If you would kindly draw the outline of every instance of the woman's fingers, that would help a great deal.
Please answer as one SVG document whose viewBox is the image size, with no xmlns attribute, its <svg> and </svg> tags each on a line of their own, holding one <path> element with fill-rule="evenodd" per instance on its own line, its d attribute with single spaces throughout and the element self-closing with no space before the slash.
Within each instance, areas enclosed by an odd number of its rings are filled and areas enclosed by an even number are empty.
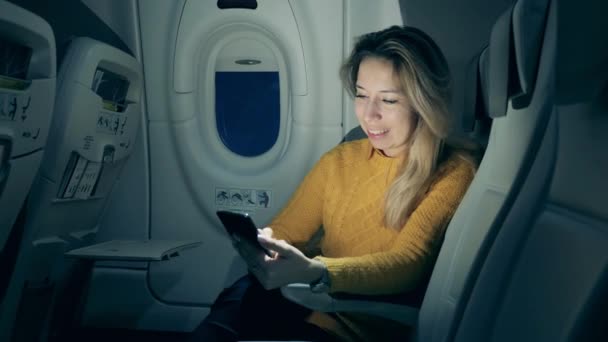
<svg viewBox="0 0 608 342">
<path fill-rule="evenodd" d="M 258 241 L 263 247 L 276 253 L 280 258 L 276 256 L 270 257 L 260 250 L 259 247 L 244 239 L 233 238 L 233 242 L 237 250 L 247 264 L 250 273 L 254 275 L 265 289 L 272 289 L 297 280 L 301 269 L 306 266 L 306 258 L 300 251 L 283 240 L 276 240 L 266 234 L 271 232 L 259 230 Z"/>
<path fill-rule="evenodd" d="M 265 227 L 261 229 L 258 229 L 258 234 L 261 235 L 266 236 L 271 238 L 273 236 L 273 232 L 272 228 L 268 227 Z"/>
<path fill-rule="evenodd" d="M 258 240 L 262 246 L 277 253 L 281 256 L 287 256 L 294 253 L 295 248 L 287 243 L 283 240 L 277 240 L 267 237 L 264 235 L 258 235 Z"/>
</svg>

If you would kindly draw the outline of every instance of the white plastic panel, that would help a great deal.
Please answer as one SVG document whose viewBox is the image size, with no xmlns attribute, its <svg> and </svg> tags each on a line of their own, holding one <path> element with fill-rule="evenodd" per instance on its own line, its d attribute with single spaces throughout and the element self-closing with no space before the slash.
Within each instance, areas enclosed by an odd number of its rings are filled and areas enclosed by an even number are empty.
<svg viewBox="0 0 608 342">
<path fill-rule="evenodd" d="M 306 64 L 306 76 L 308 80 L 308 96 L 304 97 L 300 96 L 293 98 L 293 102 L 297 102 L 298 107 L 303 104 L 312 107 L 304 107 L 300 110 L 292 110 L 291 114 L 296 122 L 308 125 L 341 125 L 343 120 L 342 87 L 339 77 L 339 68 L 345 55 L 343 48 L 344 40 L 347 34 L 345 5 L 348 1 L 300 0 L 290 0 L 289 3 L 293 10 L 294 16 L 298 26 Z M 349 116 L 354 117 L 354 112 L 349 112 Z"/>
<path fill-rule="evenodd" d="M 307 91 L 307 84 L 304 58 L 300 41 L 298 29 L 288 2 L 281 0 L 266 0 L 259 1 L 257 10 L 234 9 L 230 10 L 220 10 L 215 2 L 195 1 L 186 1 L 180 21 L 180 30 L 177 37 L 174 66 L 174 90 L 179 93 L 188 93 L 196 91 L 198 82 L 197 78 L 205 71 L 200 69 L 208 63 L 214 63 L 214 59 L 210 59 L 214 45 L 213 39 L 209 39 L 216 30 L 220 31 L 226 26 L 245 23 L 251 27 L 259 30 L 268 32 L 276 38 L 275 42 L 290 63 L 286 66 L 291 76 L 289 89 L 295 94 L 305 95 Z M 242 57 L 257 57 L 254 55 Z"/>
<path fill-rule="evenodd" d="M 169 110 L 170 102 L 167 94 L 174 93 L 173 80 L 173 67 L 175 51 L 175 43 L 185 0 L 166 1 L 162 0 L 140 0 L 138 4 L 139 9 L 141 33 L 141 50 L 146 59 L 143 64 L 146 84 L 146 115 L 149 122 L 172 120 L 175 116 L 178 121 L 184 114 L 173 113 Z"/>
<path fill-rule="evenodd" d="M 75 231 L 90 230 L 96 227 L 106 202 L 106 196 L 118 178 L 123 165 L 134 147 L 141 116 L 140 99 L 143 83 L 140 66 L 134 58 L 115 48 L 89 38 L 80 37 L 72 42 L 63 62 L 58 82 L 58 99 L 55 106 L 55 117 L 41 168 L 41 174 L 32 193 L 27 229 L 33 231 L 32 240 L 48 236 L 69 234 Z M 101 97 L 93 90 L 94 84 L 102 87 L 104 82 L 108 82 L 111 93 L 123 93 L 124 98 L 103 102 Z M 109 73 L 114 73 L 112 78 L 103 78 Z M 98 72 L 98 68 L 102 68 L 104 73 Z M 70 217 L 68 225 L 65 217 Z"/>
<path fill-rule="evenodd" d="M 104 149 L 107 145 L 114 147 L 113 159 L 105 161 L 112 161 L 116 162 L 127 157 L 133 148 L 139 126 L 140 112 L 139 103 L 132 103 L 122 112 L 109 111 L 102 108 L 102 101 L 96 94 L 92 93 L 90 87 L 86 87 L 79 83 L 74 82 L 65 85 L 66 94 L 72 94 L 63 98 L 58 98 L 57 105 L 57 113 L 69 113 L 70 118 L 58 119 L 52 126 L 60 132 L 54 131 L 48 144 L 53 144 L 54 148 L 46 153 L 43 168 L 44 175 L 57 182 L 63 175 L 64 169 L 73 151 L 90 161 L 100 162 L 104 161 Z M 109 121 L 109 126 L 105 124 L 105 119 Z M 101 119 L 104 123 L 100 124 Z"/>
<path fill-rule="evenodd" d="M 81 37 L 73 41 L 62 65 L 62 72 L 58 81 L 58 97 L 55 107 L 56 117 L 53 122 L 52 133 L 49 138 L 49 146 L 52 146 L 45 155 L 42 168 L 44 175 L 54 181 L 59 181 L 63 174 L 73 151 L 91 162 L 116 162 L 126 157 L 131 153 L 139 126 L 140 114 L 140 97 L 143 84 L 140 65 L 134 58 L 117 49 L 89 38 Z M 92 89 L 98 68 L 104 69 L 126 79 L 128 83 L 124 111 L 105 108 L 101 97 Z M 110 145 L 113 149 L 113 158 L 104 158 L 104 151 Z"/>
</svg>

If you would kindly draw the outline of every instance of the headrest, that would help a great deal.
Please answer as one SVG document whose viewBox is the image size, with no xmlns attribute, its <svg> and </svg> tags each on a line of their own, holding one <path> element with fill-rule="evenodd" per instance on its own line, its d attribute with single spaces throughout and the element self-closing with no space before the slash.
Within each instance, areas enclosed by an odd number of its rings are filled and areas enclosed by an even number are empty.
<svg viewBox="0 0 608 342">
<path fill-rule="evenodd" d="M 547 13 L 549 0 L 519 0 L 515 5 L 507 10 L 499 17 L 492 30 L 488 50 L 487 73 L 488 115 L 494 118 L 506 115 L 508 101 L 512 100 L 513 108 L 523 108 L 528 104 L 532 94 L 536 77 Z"/>
<path fill-rule="evenodd" d="M 488 100 L 487 93 L 487 70 L 488 50 L 486 46 L 480 53 L 473 57 L 467 68 L 464 104 L 465 109 L 462 116 L 462 128 L 468 139 L 475 141 L 480 147 L 484 148 L 487 146 L 491 124 L 491 120 L 488 116 L 487 107 Z"/>
<path fill-rule="evenodd" d="M 509 97 L 509 73 L 512 64 L 511 23 L 512 6 L 507 11 L 502 14 L 492 28 L 488 50 L 487 74 L 480 77 L 487 77 L 488 111 L 489 116 L 494 118 L 504 116 L 507 110 L 507 104 Z"/>
<path fill-rule="evenodd" d="M 489 100 L 487 91 L 488 83 L 487 74 L 488 76 L 488 62 L 489 56 L 487 47 L 480 53 L 477 68 L 479 74 L 480 100 L 483 106 L 483 110 L 487 112 L 488 104 Z"/>
<path fill-rule="evenodd" d="M 461 125 L 465 132 L 470 132 L 474 130 L 477 121 L 487 118 L 487 113 L 486 80 L 486 76 L 487 46 L 480 53 L 475 55 L 466 67 L 464 99 L 464 110 Z"/>
<path fill-rule="evenodd" d="M 540 59 L 540 55 L 549 7 L 549 0 L 520 0 L 514 6 L 512 15 L 513 41 L 519 86 L 522 95 L 530 95 L 533 91 Z M 527 105 L 528 103 L 522 104 Z"/>
</svg>

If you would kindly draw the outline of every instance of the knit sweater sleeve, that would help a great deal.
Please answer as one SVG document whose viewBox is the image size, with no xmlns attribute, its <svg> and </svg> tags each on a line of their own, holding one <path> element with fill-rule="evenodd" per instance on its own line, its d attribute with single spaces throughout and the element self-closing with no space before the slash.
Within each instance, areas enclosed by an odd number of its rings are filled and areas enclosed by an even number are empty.
<svg viewBox="0 0 608 342">
<path fill-rule="evenodd" d="M 305 245 L 317 231 L 322 224 L 323 204 L 323 200 L 325 197 L 326 185 L 330 168 L 330 160 L 329 153 L 323 156 L 305 177 L 283 209 L 273 220 L 269 226 L 273 229 L 273 238 L 283 240 L 295 246 L 300 247 Z"/>
<path fill-rule="evenodd" d="M 327 266 L 331 283 L 330 292 L 342 292 L 368 295 L 391 294 L 398 293 L 414 289 L 417 285 L 421 277 L 432 263 L 438 248 L 437 243 L 440 239 L 448 223 L 465 193 L 474 175 L 474 167 L 463 160 L 458 159 L 449 161 L 429 190 L 427 194 L 413 212 L 397 236 L 391 248 L 385 251 L 354 257 L 331 258 L 319 256 L 315 258 L 321 261 Z"/>
</svg>

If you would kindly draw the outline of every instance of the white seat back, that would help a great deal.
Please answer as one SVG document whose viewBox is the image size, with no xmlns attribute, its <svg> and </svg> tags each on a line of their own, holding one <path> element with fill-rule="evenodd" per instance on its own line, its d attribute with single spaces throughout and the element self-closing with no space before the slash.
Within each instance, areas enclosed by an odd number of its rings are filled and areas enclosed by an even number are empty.
<svg viewBox="0 0 608 342">
<path fill-rule="evenodd" d="M 74 263 L 65 260 L 63 252 L 92 243 L 111 190 L 134 147 L 141 117 L 140 105 L 143 82 L 140 64 L 134 57 L 107 44 L 81 36 L 72 41 L 62 62 L 57 81 L 57 98 L 46 150 L 40 168 L 40 172 L 33 185 L 27 204 L 27 216 L 24 224 L 22 240 L 5 300 L 0 311 L 0 336 L 9 336 L 9 341 L 20 341 L 32 335 L 32 330 L 39 332 L 46 325 L 50 312 L 57 320 L 68 319 L 74 309 L 63 302 L 78 294 L 69 293 L 63 298 L 56 297 L 67 284 L 70 276 L 77 276 L 72 270 Z"/>
<path fill-rule="evenodd" d="M 608 29 L 604 16 L 608 8 L 606 2 L 578 1 L 576 3 L 559 1 L 559 18 L 554 1 L 545 40 L 539 79 L 549 78 L 553 84 L 551 94 L 553 98 L 549 123 L 545 129 L 536 133 L 542 140 L 531 169 L 501 228 L 483 265 L 456 335 L 456 341 L 607 341 L 608 337 L 605 321 L 608 298 L 608 203 L 605 198 L 608 191 L 606 154 L 608 122 L 608 75 L 605 70 L 608 57 L 608 45 L 601 44 Z"/>
<path fill-rule="evenodd" d="M 6 1 L 0 1 L 0 252 L 5 248 L 17 216 L 21 209 L 39 168 L 47 138 L 55 96 L 56 70 L 56 58 L 55 39 L 52 29 L 46 21 L 34 14 Z"/>
<path fill-rule="evenodd" d="M 16 5 L 0 0 L 0 323 L 2 319 L 2 309 L 5 305 L 10 280 L 13 274 L 19 248 L 23 235 L 23 225 L 26 214 L 25 202 L 40 166 L 47 140 L 55 97 L 56 77 L 56 50 L 54 33 L 50 26 L 44 19 Z M 0 340 L 4 339 L 0 328 Z"/>
<path fill-rule="evenodd" d="M 522 189 L 523 181 L 529 172 L 540 142 L 538 134 L 544 130 L 551 112 L 551 89 L 552 81 L 549 70 L 549 51 L 546 34 L 542 43 L 549 0 L 520 0 L 499 18 L 493 28 L 489 45 L 486 51 L 480 55 L 480 88 L 488 115 L 493 118 L 487 149 L 472 184 L 448 227 L 420 312 L 416 334 L 418 341 L 450 341 L 466 307 L 482 261 L 486 257 L 515 197 Z M 521 27 L 524 23 L 528 29 L 524 33 Z M 543 58 L 538 63 L 538 57 L 542 52 Z M 468 101 L 473 104 L 478 101 Z"/>
</svg>

